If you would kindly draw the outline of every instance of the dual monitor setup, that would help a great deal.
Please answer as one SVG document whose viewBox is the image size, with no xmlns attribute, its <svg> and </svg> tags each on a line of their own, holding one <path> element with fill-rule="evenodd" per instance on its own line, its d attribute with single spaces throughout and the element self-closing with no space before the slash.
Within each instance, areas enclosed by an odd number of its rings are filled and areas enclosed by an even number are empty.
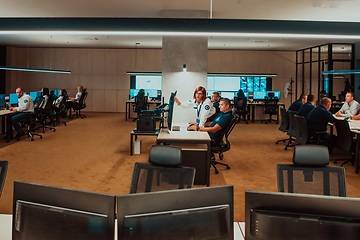
<svg viewBox="0 0 360 240">
<path fill-rule="evenodd" d="M 117 239 L 122 240 L 147 239 L 152 240 L 178 239 L 211 240 L 234 240 L 234 217 L 233 186 L 219 186 L 122 195 L 114 195 L 83 191 L 15 181 L 14 184 L 12 240 L 27 240 L 31 239 L 44 240 L 52 239 L 101 240 L 113 240 L 117 229 Z M 318 240 L 358 239 L 360 230 L 360 198 L 336 197 L 317 195 L 254 191 L 245 190 L 245 240 L 305 240 L 309 239 Z"/>
<path fill-rule="evenodd" d="M 247 99 L 247 100 L 252 99 L 255 101 L 262 101 L 267 97 L 272 97 L 270 96 L 276 97 L 279 101 L 281 96 L 280 91 L 255 91 L 253 92 L 244 92 L 244 94 Z M 235 98 L 237 95 L 237 91 L 219 91 L 220 95 L 220 97 L 225 98 L 227 98 L 231 100 L 234 100 L 234 96 Z M 209 97 L 211 97 L 212 93 L 218 91 L 207 91 L 208 98 Z"/>
</svg>

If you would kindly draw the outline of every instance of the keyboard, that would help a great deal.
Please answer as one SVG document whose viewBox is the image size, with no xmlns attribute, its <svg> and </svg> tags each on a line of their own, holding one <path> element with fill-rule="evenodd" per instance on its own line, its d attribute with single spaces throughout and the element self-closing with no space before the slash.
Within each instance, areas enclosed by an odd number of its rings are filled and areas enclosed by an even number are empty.
<svg viewBox="0 0 360 240">
<path fill-rule="evenodd" d="M 180 126 L 173 126 L 172 129 L 172 131 L 180 131 Z"/>
</svg>

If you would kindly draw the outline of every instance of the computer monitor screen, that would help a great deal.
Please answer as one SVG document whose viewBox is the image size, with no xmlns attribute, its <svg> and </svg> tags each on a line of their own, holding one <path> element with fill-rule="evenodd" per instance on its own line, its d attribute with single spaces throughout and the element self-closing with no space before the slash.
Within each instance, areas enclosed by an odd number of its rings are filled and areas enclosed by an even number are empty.
<svg viewBox="0 0 360 240">
<path fill-rule="evenodd" d="M 137 95 L 140 89 L 130 89 L 130 97 L 133 98 Z"/>
<path fill-rule="evenodd" d="M 325 239 L 329 240 L 342 239 L 358 239 L 360 228 L 360 198 L 335 197 L 316 195 L 285 193 L 262 192 L 256 191 L 245 191 L 245 240 L 265 240 L 272 239 L 283 240 L 287 239 L 298 240 L 312 239 L 316 240 Z"/>
<path fill-rule="evenodd" d="M 215 187 L 185 189 L 168 191 L 123 195 L 117 197 L 118 235 L 118 239 L 131 240 L 140 239 L 155 240 L 160 240 L 171 239 L 176 240 L 191 239 L 198 240 L 202 239 L 233 240 L 233 186 L 219 186 Z"/>
<path fill-rule="evenodd" d="M 0 94 L 0 107 L 5 107 L 5 94 Z"/>
<path fill-rule="evenodd" d="M 269 95 L 269 93 L 273 93 L 275 98 L 276 97 L 278 97 L 276 98 L 280 100 L 280 91 L 267 91 L 266 93 L 268 97 Z"/>
<path fill-rule="evenodd" d="M 99 239 L 110 240 L 114 240 L 115 204 L 115 196 L 106 194 L 96 193 L 35 184 L 15 181 L 14 186 L 13 209 L 13 219 L 12 240 L 29 239 L 45 240 L 52 239 L 57 240 L 64 239 L 95 240 Z"/>
<path fill-rule="evenodd" d="M 256 100 L 263 100 L 267 94 L 265 91 L 259 92 L 261 91 L 255 91 L 253 94 L 253 99 Z"/>
<path fill-rule="evenodd" d="M 158 96 L 158 90 L 156 89 L 146 89 L 145 91 L 146 95 L 149 94 L 149 97 L 152 98 L 157 98 Z"/>
<path fill-rule="evenodd" d="M 229 100 L 233 100 L 234 98 L 234 96 L 235 92 L 221 92 L 221 98 L 228 98 Z"/>
<path fill-rule="evenodd" d="M 60 90 L 62 89 L 54 89 L 56 90 L 51 90 L 53 91 L 55 96 L 58 97 L 60 96 Z"/>
<path fill-rule="evenodd" d="M 175 103 L 174 99 L 176 95 L 177 91 L 173 92 L 172 92 L 170 96 L 168 107 L 169 107 L 167 119 L 167 126 L 170 131 L 172 124 L 173 111 L 174 105 L 174 101 Z"/>
<path fill-rule="evenodd" d="M 36 101 L 34 100 L 38 97 L 41 97 L 41 92 L 39 91 L 35 92 L 30 92 L 29 94 L 33 101 Z"/>
<path fill-rule="evenodd" d="M 10 93 L 9 96 L 9 103 L 12 104 L 18 104 L 18 97 L 16 93 Z"/>
</svg>

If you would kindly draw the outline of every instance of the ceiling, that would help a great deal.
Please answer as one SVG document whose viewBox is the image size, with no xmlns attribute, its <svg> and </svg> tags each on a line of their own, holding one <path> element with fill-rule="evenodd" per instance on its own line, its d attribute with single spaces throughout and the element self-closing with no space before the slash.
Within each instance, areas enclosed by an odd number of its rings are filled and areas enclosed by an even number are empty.
<svg viewBox="0 0 360 240">
<path fill-rule="evenodd" d="M 331 42 L 351 43 L 360 41 L 360 16 L 357 11 L 360 7 L 360 0 L 211 0 L 184 0 L 180 1 L 168 0 L 107 0 L 103 1 L 93 0 L 31 0 L 2 0 L 0 11 L 0 18 L 10 18 L 10 22 L 5 29 L 0 30 L 0 45 L 24 47 L 77 47 L 100 48 L 162 48 L 162 37 L 167 35 L 170 31 L 152 33 L 148 31 L 131 32 L 127 31 L 117 35 L 116 30 L 111 32 L 94 31 L 88 26 L 80 32 L 70 28 L 65 29 L 61 32 L 56 32 L 58 26 L 54 25 L 54 29 L 48 28 L 47 32 L 33 32 L 40 26 L 49 20 L 42 19 L 43 23 L 34 26 L 29 32 L 13 27 L 12 20 L 18 20 L 23 18 L 152 18 L 162 18 L 166 10 L 181 10 L 186 14 L 193 10 L 202 11 L 211 11 L 210 25 L 221 19 L 279 20 L 284 21 L 307 21 L 338 22 L 343 23 L 351 22 L 357 26 L 358 32 L 325 38 L 313 35 L 297 36 L 295 27 L 291 35 L 286 34 L 278 35 L 259 35 L 259 33 L 267 32 L 267 24 L 262 27 L 257 26 L 254 31 L 236 32 L 241 34 L 226 34 L 229 30 L 225 30 L 222 34 L 214 34 L 211 30 L 201 36 L 208 37 L 208 43 L 209 49 L 234 49 L 257 50 L 295 50 Z M 329 32 L 324 33 L 323 28 L 319 28 L 317 34 L 329 34 Z M 148 22 L 144 19 L 142 23 L 145 27 Z M 7 30 L 20 30 L 12 33 Z M 343 35 L 350 35 L 346 38 L 342 38 Z M 339 29 L 333 27 L 334 31 Z"/>
</svg>

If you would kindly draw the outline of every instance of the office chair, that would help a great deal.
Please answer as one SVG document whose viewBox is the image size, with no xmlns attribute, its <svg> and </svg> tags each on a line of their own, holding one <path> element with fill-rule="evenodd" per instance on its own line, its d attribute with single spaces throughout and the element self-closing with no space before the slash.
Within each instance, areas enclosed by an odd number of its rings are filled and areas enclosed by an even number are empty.
<svg viewBox="0 0 360 240">
<path fill-rule="evenodd" d="M 137 162 L 134 167 L 130 189 L 130 194 L 137 193 L 152 192 L 188 188 L 192 188 L 193 186 L 195 175 L 195 168 L 180 166 L 181 162 L 181 148 L 165 145 L 155 145 L 151 147 L 149 155 L 149 163 L 143 163 Z"/>
<path fill-rule="evenodd" d="M 288 147 L 293 147 L 292 142 L 296 137 L 296 131 L 297 133 L 295 119 L 294 117 L 297 113 L 297 111 L 289 111 L 287 112 L 289 121 L 289 126 L 287 134 L 289 136 L 289 140 L 287 144 L 284 149 L 287 150 Z"/>
<path fill-rule="evenodd" d="M 237 111 L 234 109 L 232 109 L 232 115 L 233 117 L 229 125 L 225 130 L 220 137 L 220 141 L 219 145 L 215 146 L 214 147 L 212 143 L 211 152 L 211 157 L 212 155 L 211 164 L 215 169 L 215 173 L 218 174 L 219 172 L 216 167 L 217 164 L 221 165 L 226 166 L 226 169 L 230 169 L 229 165 L 216 161 L 215 160 L 215 155 L 213 154 L 217 153 L 219 154 L 227 151 L 230 150 L 231 144 L 230 146 L 230 142 L 228 138 L 233 129 L 238 121 L 239 116 L 235 113 Z M 212 140 L 213 144 L 216 141 Z M 219 159 L 222 160 L 222 158 Z"/>
<path fill-rule="evenodd" d="M 247 99 L 245 96 L 244 98 L 234 97 L 234 103 L 235 113 L 239 115 L 238 121 L 240 122 L 243 121 L 247 124 L 248 124 L 247 118 L 246 117 L 248 113 L 247 108 Z M 241 117 L 242 115 L 243 119 L 241 119 Z"/>
<path fill-rule="evenodd" d="M 294 147 L 293 164 L 277 164 L 277 170 L 278 192 L 313 194 L 332 196 L 339 196 L 346 197 L 346 185 L 345 170 L 343 167 L 331 166 L 327 166 L 329 163 L 329 153 L 326 146 L 316 145 L 298 145 Z"/>
<path fill-rule="evenodd" d="M 26 127 L 26 128 L 25 132 L 28 138 L 31 138 L 31 141 L 34 141 L 34 136 L 39 136 L 41 140 L 42 139 L 42 135 L 35 133 L 34 133 L 38 128 L 37 129 L 36 124 L 37 120 L 36 119 L 37 117 L 35 113 L 27 113 L 27 118 L 25 119 L 20 120 L 19 122 Z M 19 138 L 16 140 L 19 141 Z"/>
<path fill-rule="evenodd" d="M 147 97 L 144 93 L 140 93 L 140 90 L 137 96 L 135 96 L 135 111 L 137 114 L 137 118 L 134 118 L 133 121 L 139 120 L 138 119 L 142 110 L 146 110 L 147 108 Z"/>
<path fill-rule="evenodd" d="M 65 106 L 68 99 L 67 91 L 63 91 L 62 94 L 63 97 L 61 101 L 60 102 L 58 107 L 53 104 L 53 108 L 54 112 L 55 113 L 53 122 L 54 126 L 57 124 L 64 124 L 66 127 L 66 122 L 59 119 L 62 118 L 60 117 L 66 116 L 67 111 L 66 106 Z"/>
<path fill-rule="evenodd" d="M 76 114 L 72 115 L 72 118 L 77 117 L 86 118 L 86 116 L 82 114 L 81 115 L 81 110 L 85 108 L 86 108 L 86 101 L 88 93 L 86 88 L 85 88 L 79 100 L 79 102 L 73 102 L 72 104 L 72 108 Z"/>
<path fill-rule="evenodd" d="M 0 161 L 0 196 L 1 196 L 4 184 L 5 184 L 6 172 L 7 174 L 8 161 Z"/>
<path fill-rule="evenodd" d="M 354 165 L 355 159 L 355 141 L 352 134 L 347 120 L 341 120 L 335 119 L 335 126 L 337 134 L 337 138 L 335 147 L 339 148 L 340 149 L 351 153 L 351 158 L 347 159 L 336 159 L 333 164 L 337 164 L 337 160 L 338 161 L 346 160 L 340 165 L 342 166 L 347 163 L 349 162 L 353 165 Z"/>
<path fill-rule="evenodd" d="M 288 131 L 289 127 L 289 120 L 288 115 L 285 108 L 281 107 L 280 108 L 281 124 L 279 128 L 279 130 L 285 133 Z M 289 141 L 291 137 L 288 138 L 279 140 L 275 143 L 278 144 L 280 142 L 284 142 Z"/>
<path fill-rule="evenodd" d="M 278 98 L 274 97 L 270 97 L 266 96 L 264 99 L 264 105 L 265 103 L 264 110 L 263 114 L 267 114 L 269 115 L 269 119 L 260 121 L 262 122 L 265 121 L 265 124 L 270 123 L 273 121 L 277 124 L 278 124 L 278 121 L 273 119 L 272 118 L 273 115 L 277 115 L 278 113 Z M 273 96 L 273 93 L 272 94 Z"/>
<path fill-rule="evenodd" d="M 41 126 L 36 128 L 36 129 L 40 129 L 41 128 L 43 133 L 45 133 L 45 130 L 48 129 L 53 130 L 55 133 L 56 129 L 48 125 L 48 119 L 51 124 L 55 115 L 53 109 L 53 103 L 56 98 L 52 90 L 52 94 L 49 94 L 48 97 L 47 102 L 44 104 L 46 105 L 42 107 L 42 104 L 37 108 L 34 109 L 35 116 L 36 118 L 36 122 L 41 124 Z"/>
</svg>

